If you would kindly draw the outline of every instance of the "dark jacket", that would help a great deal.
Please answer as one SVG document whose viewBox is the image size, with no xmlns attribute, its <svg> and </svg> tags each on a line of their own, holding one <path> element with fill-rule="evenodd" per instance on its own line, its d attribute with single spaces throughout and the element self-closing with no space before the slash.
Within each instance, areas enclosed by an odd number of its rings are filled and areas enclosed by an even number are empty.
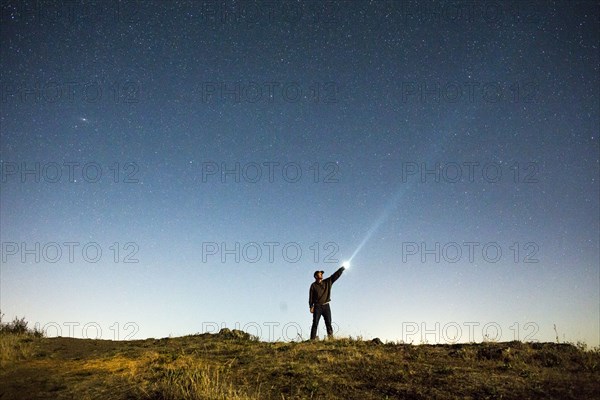
<svg viewBox="0 0 600 400">
<path fill-rule="evenodd" d="M 309 307 L 313 308 L 312 307 L 316 304 L 324 304 L 331 301 L 330 296 L 332 284 L 341 276 L 345 268 L 341 266 L 334 274 L 318 283 L 316 281 L 311 284 L 309 291 Z"/>
</svg>

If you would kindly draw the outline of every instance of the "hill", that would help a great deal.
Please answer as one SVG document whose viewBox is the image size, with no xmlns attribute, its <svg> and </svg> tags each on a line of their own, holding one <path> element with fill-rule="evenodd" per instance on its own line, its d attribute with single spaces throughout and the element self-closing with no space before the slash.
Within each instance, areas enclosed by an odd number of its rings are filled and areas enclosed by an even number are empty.
<svg viewBox="0 0 600 400">
<path fill-rule="evenodd" d="M 444 345 L 415 345 L 344 339 L 315 342 L 261 342 L 243 332 L 224 330 L 217 334 L 201 334 L 172 338 L 120 341 L 65 338 L 46 338 L 28 333 L 0 333 L 1 364 L 0 381 L 0 399 L 102 399 L 106 400 L 161 399 L 422 399 L 585 399 L 600 398 L 600 352 L 569 344 L 516 342 Z"/>
</svg>

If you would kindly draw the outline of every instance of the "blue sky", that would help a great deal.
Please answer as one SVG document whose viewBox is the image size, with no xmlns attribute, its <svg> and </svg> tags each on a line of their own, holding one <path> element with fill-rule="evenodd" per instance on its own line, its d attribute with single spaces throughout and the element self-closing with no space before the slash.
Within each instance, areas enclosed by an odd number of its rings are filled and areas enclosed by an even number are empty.
<svg viewBox="0 0 600 400">
<path fill-rule="evenodd" d="M 332 309 L 337 335 L 414 342 L 442 343 L 493 340 L 583 341 L 593 346 L 600 345 L 599 171 L 598 6 L 587 2 L 499 3 L 499 15 L 453 2 L 287 2 L 281 4 L 226 1 L 213 10 L 214 2 L 116 2 L 101 8 L 74 2 L 72 10 L 59 5 L 7 4 L 2 12 L 0 147 L 1 164 L 0 221 L 2 249 L 0 308 L 8 320 L 21 315 L 54 335 L 114 339 L 176 336 L 237 326 L 266 340 L 307 339 L 311 320 L 307 302 L 314 269 L 331 274 L 354 254 L 351 266 L 333 286 Z M 455 17 L 449 12 L 459 6 L 465 12 Z"/>
</svg>

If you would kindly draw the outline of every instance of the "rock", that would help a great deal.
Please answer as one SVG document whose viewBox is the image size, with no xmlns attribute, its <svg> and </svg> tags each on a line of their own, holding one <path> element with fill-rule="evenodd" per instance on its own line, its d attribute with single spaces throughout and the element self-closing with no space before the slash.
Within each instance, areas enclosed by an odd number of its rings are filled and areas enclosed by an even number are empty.
<svg viewBox="0 0 600 400">
<path fill-rule="evenodd" d="M 228 328 L 223 328 L 219 331 L 218 335 L 223 336 L 230 336 L 231 334 L 231 330 Z"/>
<path fill-rule="evenodd" d="M 223 328 L 219 331 L 218 335 L 223 338 L 228 339 L 248 340 L 252 339 L 252 335 L 243 331 L 236 329 L 231 330 L 227 328 Z"/>
<path fill-rule="evenodd" d="M 379 338 L 375 338 L 370 341 L 374 344 L 378 345 L 382 345 L 383 343 Z"/>
</svg>

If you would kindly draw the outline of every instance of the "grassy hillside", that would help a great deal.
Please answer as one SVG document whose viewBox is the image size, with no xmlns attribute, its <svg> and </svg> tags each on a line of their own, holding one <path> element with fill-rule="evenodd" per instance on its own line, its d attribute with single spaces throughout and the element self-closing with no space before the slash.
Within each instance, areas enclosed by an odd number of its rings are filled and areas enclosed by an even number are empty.
<svg viewBox="0 0 600 400">
<path fill-rule="evenodd" d="M 275 343 L 261 342 L 240 331 L 224 330 L 218 334 L 204 334 L 173 338 L 121 341 L 39 337 L 29 332 L 0 334 L 1 365 L 0 380 L 0 399 L 324 399 L 487 399 L 585 399 L 600 398 L 600 351 L 590 351 L 568 344 L 514 342 L 449 345 L 413 345 L 342 339 L 317 342 Z"/>
</svg>

